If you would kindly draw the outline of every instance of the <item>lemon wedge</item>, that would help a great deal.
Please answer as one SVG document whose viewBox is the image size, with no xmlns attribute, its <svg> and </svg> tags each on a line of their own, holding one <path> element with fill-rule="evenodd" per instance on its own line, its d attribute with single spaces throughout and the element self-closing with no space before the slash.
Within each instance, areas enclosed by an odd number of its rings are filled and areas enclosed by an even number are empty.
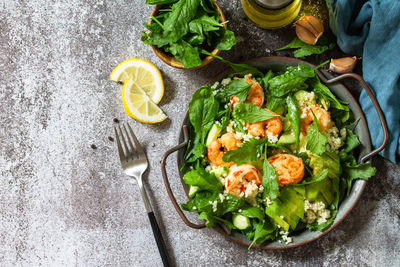
<svg viewBox="0 0 400 267">
<path fill-rule="evenodd" d="M 148 95 L 134 80 L 130 79 L 126 79 L 123 87 L 122 94 L 122 99 L 123 105 L 127 114 L 131 117 L 135 119 L 144 123 L 155 123 L 159 122 L 164 121 L 167 117 L 162 111 L 151 99 Z"/>
<path fill-rule="evenodd" d="M 162 77 L 160 71 L 150 62 L 146 60 L 142 59 L 135 58 L 131 58 L 120 63 L 112 72 L 110 76 L 110 80 L 123 83 L 128 79 L 135 83 L 135 86 L 145 92 L 154 103 L 157 104 L 161 101 L 164 93 L 164 85 Z"/>
</svg>

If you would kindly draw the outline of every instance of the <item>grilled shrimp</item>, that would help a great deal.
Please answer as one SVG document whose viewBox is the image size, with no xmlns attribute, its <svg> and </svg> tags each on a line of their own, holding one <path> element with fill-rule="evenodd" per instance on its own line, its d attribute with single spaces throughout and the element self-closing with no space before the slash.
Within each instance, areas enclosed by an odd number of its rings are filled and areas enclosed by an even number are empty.
<svg viewBox="0 0 400 267">
<path fill-rule="evenodd" d="M 262 179 L 260 173 L 256 167 L 250 164 L 243 164 L 239 166 L 233 165 L 230 169 L 229 174 L 226 178 L 225 183 L 225 188 L 227 192 L 237 197 L 243 197 L 241 196 L 250 197 L 254 197 L 258 190 L 258 188 L 261 184 Z"/>
<path fill-rule="evenodd" d="M 319 129 L 322 131 L 325 131 L 332 127 L 334 123 L 333 123 L 331 119 L 330 112 L 316 104 L 317 105 L 313 105 L 306 108 L 302 111 L 301 120 L 301 125 L 303 134 L 306 135 L 307 131 L 307 130 L 310 125 L 314 120 L 314 117 L 312 112 L 310 111 L 312 110 L 318 120 Z"/>
<path fill-rule="evenodd" d="M 252 135 L 252 136 L 256 136 L 264 138 L 265 137 L 269 134 L 276 136 L 280 134 L 282 130 L 282 123 L 280 118 L 278 117 L 274 117 L 274 118 L 264 121 L 253 123 L 248 123 L 247 126 L 248 133 Z M 277 113 L 271 112 L 275 115 Z"/>
<path fill-rule="evenodd" d="M 247 78 L 242 79 L 248 84 L 252 84 L 249 90 L 246 100 L 246 102 L 248 102 L 261 107 L 263 105 L 264 101 L 264 92 L 262 88 L 259 83 Z M 233 106 L 238 103 L 240 103 L 240 102 L 237 96 L 231 96 L 230 100 Z"/>
<path fill-rule="evenodd" d="M 278 181 L 281 185 L 286 185 L 300 182 L 304 176 L 304 165 L 302 159 L 298 157 L 288 154 L 278 154 L 268 158 L 268 162 L 273 166 L 276 172 Z"/>
<path fill-rule="evenodd" d="M 236 139 L 235 134 L 231 133 L 226 133 L 219 138 L 210 143 L 210 144 L 207 149 L 207 152 L 208 158 L 210 162 L 211 163 L 216 166 L 224 166 L 229 167 L 233 165 L 235 163 L 231 162 L 225 162 L 222 160 L 223 154 L 224 156 L 225 151 L 238 149 L 237 148 L 242 144 L 240 140 Z"/>
</svg>

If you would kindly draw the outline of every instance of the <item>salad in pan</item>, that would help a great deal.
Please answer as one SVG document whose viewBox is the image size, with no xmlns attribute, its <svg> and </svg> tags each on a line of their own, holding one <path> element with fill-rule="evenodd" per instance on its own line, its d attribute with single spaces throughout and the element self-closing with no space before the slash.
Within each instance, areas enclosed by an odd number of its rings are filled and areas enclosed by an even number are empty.
<svg viewBox="0 0 400 267">
<path fill-rule="evenodd" d="M 285 72 L 275 74 L 270 70 L 264 74 L 254 67 L 236 64 L 236 73 L 210 86 L 203 86 L 195 92 L 189 105 L 190 137 L 185 156 L 185 172 L 183 179 L 189 187 L 190 201 L 181 205 L 184 210 L 200 213 L 198 219 L 204 219 L 208 228 L 217 224 L 224 224 L 233 231 L 238 231 L 251 240 L 253 244 L 262 244 L 270 240 L 288 243 L 292 242 L 292 232 L 308 229 L 324 231 L 334 222 L 340 203 L 349 194 L 354 179 L 367 179 L 375 174 L 375 169 L 368 163 L 358 164 L 353 153 L 360 144 L 358 137 L 352 130 L 352 126 L 356 123 L 346 103 L 336 98 L 331 92 L 328 87 L 321 83 L 315 71 L 318 67 L 313 68 L 303 62 L 297 66 L 287 66 Z"/>
</svg>

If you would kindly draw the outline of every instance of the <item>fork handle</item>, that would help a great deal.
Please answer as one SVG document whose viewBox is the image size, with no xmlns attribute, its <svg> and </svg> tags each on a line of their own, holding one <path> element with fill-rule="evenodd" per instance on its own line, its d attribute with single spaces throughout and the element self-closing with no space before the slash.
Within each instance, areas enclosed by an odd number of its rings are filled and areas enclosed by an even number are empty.
<svg viewBox="0 0 400 267">
<path fill-rule="evenodd" d="M 171 266 L 169 258 L 167 249 L 160 230 L 156 219 L 154 214 L 152 210 L 151 212 L 148 212 L 148 216 L 150 221 L 154 236 L 156 240 L 157 246 L 162 259 L 163 265 L 166 267 L 167 267 Z"/>
</svg>

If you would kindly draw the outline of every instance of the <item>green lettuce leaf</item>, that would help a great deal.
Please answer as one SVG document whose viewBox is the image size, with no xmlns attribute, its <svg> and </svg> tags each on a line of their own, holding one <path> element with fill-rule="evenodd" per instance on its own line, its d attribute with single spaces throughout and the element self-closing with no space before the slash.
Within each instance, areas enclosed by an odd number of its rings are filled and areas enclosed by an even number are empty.
<svg viewBox="0 0 400 267">
<path fill-rule="evenodd" d="M 186 173 L 183 177 L 184 180 L 187 185 L 190 185 L 199 187 L 199 190 L 206 190 L 212 192 L 222 192 L 223 188 L 221 182 L 217 179 L 215 175 L 204 170 L 204 169 L 200 167 L 198 168 L 190 171 Z"/>
</svg>

